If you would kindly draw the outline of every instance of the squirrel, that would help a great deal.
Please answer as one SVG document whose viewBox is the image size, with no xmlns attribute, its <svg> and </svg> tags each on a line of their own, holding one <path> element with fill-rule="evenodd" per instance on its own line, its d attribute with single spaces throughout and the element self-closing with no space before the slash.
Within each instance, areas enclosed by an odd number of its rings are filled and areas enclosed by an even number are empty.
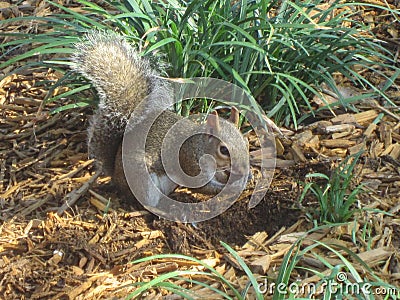
<svg viewBox="0 0 400 300">
<path fill-rule="evenodd" d="M 172 92 L 167 79 L 161 77 L 151 66 L 150 62 L 128 43 L 123 36 L 113 33 L 95 31 L 87 34 L 85 38 L 75 44 L 75 51 L 72 57 L 72 69 L 82 75 L 90 81 L 99 94 L 99 104 L 91 119 L 88 131 L 88 148 L 89 156 L 100 162 L 103 172 L 111 177 L 114 184 L 123 197 L 129 199 L 133 197 L 125 176 L 122 158 L 122 147 L 124 134 L 131 115 L 134 111 L 141 118 L 145 118 L 151 109 L 157 106 L 157 98 L 172 99 Z M 233 158 L 229 150 L 237 146 L 237 138 L 229 127 L 221 126 L 221 120 L 216 112 L 212 112 L 208 116 L 204 125 L 189 121 L 189 127 L 205 126 L 205 132 L 192 136 L 184 142 L 179 150 L 179 163 L 183 171 L 190 176 L 196 176 L 202 171 L 199 162 L 200 158 L 206 154 L 211 155 L 215 161 L 216 170 L 210 181 L 203 186 L 196 188 L 195 191 L 207 194 L 216 194 L 223 189 L 230 176 L 246 177 L 246 182 L 249 174 L 248 147 L 246 155 L 237 155 Z M 158 117 L 152 125 L 147 136 L 145 151 L 147 169 L 155 185 L 166 195 L 174 191 L 179 185 L 167 176 L 161 158 L 161 151 L 163 140 L 172 126 L 184 118 L 171 110 L 165 110 Z M 230 121 L 237 126 L 239 115 L 238 110 L 232 107 Z M 177 136 L 185 131 L 183 127 L 172 134 Z M 217 132 L 222 139 L 214 137 Z M 157 199 L 146 199 L 156 203 Z M 132 160 L 140 159 L 133 155 Z M 137 178 L 138 184 L 143 178 Z M 144 105 L 138 105 L 144 100 Z"/>
</svg>

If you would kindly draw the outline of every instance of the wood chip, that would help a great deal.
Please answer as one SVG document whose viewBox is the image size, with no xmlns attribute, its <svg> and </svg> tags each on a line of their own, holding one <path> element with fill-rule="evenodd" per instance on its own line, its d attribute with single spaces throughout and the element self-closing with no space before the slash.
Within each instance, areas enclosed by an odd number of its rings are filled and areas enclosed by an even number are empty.
<svg viewBox="0 0 400 300">
<path fill-rule="evenodd" d="M 372 121 L 378 116 L 378 112 L 375 110 L 369 110 L 367 111 L 361 112 L 354 115 L 354 117 L 357 123 L 363 125 L 365 125 L 367 122 L 368 124 Z"/>
<path fill-rule="evenodd" d="M 355 124 L 357 123 L 357 119 L 355 115 L 353 114 L 348 114 L 349 113 L 345 114 L 339 115 L 330 120 L 334 124 Z M 325 128 L 324 133 L 326 130 Z"/>
<path fill-rule="evenodd" d="M 320 142 L 322 146 L 324 146 L 328 148 L 346 148 L 346 149 L 355 145 L 357 143 L 354 141 L 352 141 L 344 139 L 336 139 L 334 140 L 323 140 Z"/>
<path fill-rule="evenodd" d="M 367 128 L 364 132 L 363 134 L 368 138 L 370 138 L 375 131 L 377 127 L 377 125 L 373 123 L 372 123 L 370 124 L 369 124 Z"/>
<path fill-rule="evenodd" d="M 256 259 L 256 260 L 250 262 L 249 265 L 249 266 L 253 273 L 261 275 L 265 275 L 269 269 L 270 268 L 271 258 L 269 255 L 265 255 L 261 257 Z"/>
<path fill-rule="evenodd" d="M 295 161 L 298 162 L 306 162 L 307 160 L 303 153 L 303 152 L 302 148 L 296 143 L 293 143 L 291 147 L 291 152 Z"/>
<path fill-rule="evenodd" d="M 355 128 L 355 126 L 351 124 L 338 124 L 340 125 L 335 125 L 329 126 L 325 128 L 325 133 L 329 134 L 333 133 L 344 132 L 348 132 L 348 133 L 352 132 Z"/>
</svg>

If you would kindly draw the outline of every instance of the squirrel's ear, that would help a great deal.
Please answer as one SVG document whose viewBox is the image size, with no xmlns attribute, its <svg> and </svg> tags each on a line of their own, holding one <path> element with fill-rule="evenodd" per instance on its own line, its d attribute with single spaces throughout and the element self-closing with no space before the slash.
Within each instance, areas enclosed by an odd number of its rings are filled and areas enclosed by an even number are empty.
<svg viewBox="0 0 400 300">
<path fill-rule="evenodd" d="M 232 108 L 231 106 L 231 111 L 229 119 L 229 121 L 235 125 L 235 127 L 238 127 L 239 121 L 239 112 L 237 108 L 233 106 Z"/>
<path fill-rule="evenodd" d="M 220 131 L 219 117 L 216 111 L 213 111 L 208 115 L 206 124 L 207 132 L 209 135 L 213 135 Z"/>
</svg>

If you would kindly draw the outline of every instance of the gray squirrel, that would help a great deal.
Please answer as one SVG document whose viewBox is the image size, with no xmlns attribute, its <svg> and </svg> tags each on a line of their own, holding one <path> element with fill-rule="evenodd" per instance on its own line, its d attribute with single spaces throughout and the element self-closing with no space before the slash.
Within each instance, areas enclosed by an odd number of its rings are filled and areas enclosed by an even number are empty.
<svg viewBox="0 0 400 300">
<path fill-rule="evenodd" d="M 133 112 L 145 119 L 151 108 L 157 106 L 156 99 L 165 98 L 172 98 L 167 79 L 161 78 L 151 66 L 149 61 L 143 57 L 119 34 L 93 31 L 75 45 L 76 50 L 72 57 L 73 63 L 72 68 L 90 81 L 98 92 L 100 102 L 97 109 L 91 119 L 88 136 L 88 144 L 89 156 L 94 158 L 100 163 L 105 174 L 111 176 L 114 183 L 123 196 L 129 199 L 133 197 L 127 182 L 123 166 L 122 155 L 122 148 L 124 133 L 130 117 Z M 222 126 L 218 114 L 214 112 L 208 115 L 205 124 L 198 124 L 194 122 L 189 122 L 189 127 L 204 126 L 205 133 L 192 136 L 184 142 L 179 152 L 179 165 L 188 176 L 196 176 L 202 171 L 198 161 L 205 153 L 214 157 L 216 169 L 214 175 L 209 182 L 194 190 L 206 194 L 216 194 L 223 189 L 230 176 L 244 177 L 248 175 L 248 153 L 232 156 L 232 152 L 227 150 L 237 148 L 238 140 L 230 127 Z M 151 178 L 156 186 L 167 196 L 179 186 L 166 173 L 161 158 L 161 149 L 163 140 L 170 128 L 183 118 L 170 110 L 165 110 L 151 126 L 146 142 L 145 153 L 146 166 Z M 233 108 L 231 112 L 230 121 L 237 126 L 239 115 L 237 110 Z M 136 155 L 136 149 L 132 149 L 132 160 L 144 159 Z M 143 178 L 134 178 L 138 185 Z M 173 134 L 178 136 L 182 133 L 178 130 Z M 221 139 L 214 137 L 217 132 Z M 153 203 L 155 199 L 146 199 Z M 145 105 L 139 105 L 143 100 Z M 149 193 L 148 198 L 154 197 Z M 185 131 L 185 127 L 180 130 Z"/>
</svg>

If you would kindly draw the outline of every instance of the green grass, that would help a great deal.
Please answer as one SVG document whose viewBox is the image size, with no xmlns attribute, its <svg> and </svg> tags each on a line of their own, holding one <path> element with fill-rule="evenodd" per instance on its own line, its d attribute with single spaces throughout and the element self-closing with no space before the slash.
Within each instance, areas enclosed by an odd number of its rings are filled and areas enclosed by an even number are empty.
<svg viewBox="0 0 400 300">
<path fill-rule="evenodd" d="M 157 259 L 178 259 L 187 260 L 197 263 L 204 268 L 204 271 L 198 271 L 188 270 L 168 272 L 168 273 L 161 275 L 148 282 L 138 282 L 133 285 L 139 287 L 125 299 L 133 299 L 139 297 L 145 292 L 151 289 L 163 289 L 174 293 L 181 296 L 185 299 L 197 299 L 192 291 L 174 283 L 169 280 L 182 280 L 192 285 L 199 285 L 217 294 L 225 299 L 239 299 L 237 300 L 245 299 L 251 285 L 256 290 L 256 300 L 262 300 L 263 298 L 262 294 L 257 290 L 258 284 L 255 276 L 240 256 L 228 245 L 221 242 L 224 247 L 236 260 L 248 277 L 249 279 L 249 285 L 243 290 L 236 288 L 232 283 L 216 270 L 212 267 L 201 261 L 195 258 L 188 256 L 176 254 L 164 254 L 152 256 L 137 260 L 133 263 L 140 263 Z M 201 275 L 209 278 L 222 284 L 224 288 L 217 289 L 209 284 L 190 278 L 194 276 Z"/>
<path fill-rule="evenodd" d="M 340 96 L 336 103 L 328 105 L 323 109 L 330 109 L 337 104 L 352 109 L 351 103 L 366 97 L 382 97 L 393 105 L 384 93 L 400 74 L 392 56 L 373 35 L 359 34 L 368 31 L 367 27 L 353 18 L 361 3 L 351 2 L 352 9 L 347 8 L 348 4 L 337 1 L 322 9 L 317 5 L 326 1 L 295 1 L 241 0 L 232 5 L 230 1 L 216 0 L 187 2 L 178 0 L 154 1 L 142 0 L 106 1 L 108 9 L 88 1 L 78 0 L 86 13 L 82 14 L 54 2 L 47 1 L 60 12 L 46 17 L 22 17 L 0 21 L 0 26 L 14 21 L 37 26 L 39 34 L 33 28 L 25 33 L 1 32 L 8 40 L 0 46 L 0 69 L 15 65 L 14 73 L 28 68 L 54 68 L 65 73 L 69 80 L 63 79 L 63 84 L 71 87 L 71 93 L 61 96 L 76 99 L 77 106 L 88 105 L 77 85 L 82 79 L 66 71 L 69 64 L 69 56 L 73 50 L 72 44 L 85 32 L 92 29 L 110 29 L 122 33 L 147 56 L 153 56 L 156 67 L 160 60 L 166 63 L 165 73 L 172 77 L 217 77 L 236 84 L 250 92 L 275 121 L 295 125 L 311 116 L 314 110 L 310 99 L 315 95 L 319 95 L 320 86 L 324 81 L 332 90 L 337 91 L 333 78 L 333 73 L 340 73 L 352 81 L 354 85 L 369 92 L 347 100 Z M 355 71 L 355 67 L 368 69 L 387 82 L 383 89 L 378 89 L 361 74 Z M 362 5 L 386 10 L 398 18 L 400 12 L 376 5 L 363 3 Z M 195 102 L 188 102 L 188 107 L 177 107 L 178 111 L 188 111 Z M 30 48 L 22 54 L 12 55 L 14 51 L 25 47 Z M 381 70 L 393 70 L 390 79 Z M 27 59 L 30 63 L 17 67 L 17 63 Z M 344 27 L 342 22 L 346 22 L 352 26 Z M 342 9 L 339 14 L 333 15 L 337 9 Z M 200 105 L 200 108 L 207 109 L 208 105 Z"/>
<path fill-rule="evenodd" d="M 354 205 L 357 200 L 357 196 L 362 192 L 362 185 L 353 188 L 352 184 L 352 180 L 354 177 L 354 168 L 362 153 L 361 151 L 355 155 L 349 156 L 335 169 L 333 171 L 330 177 L 321 173 L 316 173 L 308 174 L 305 178 L 315 178 L 325 180 L 326 184 L 320 184 L 316 182 L 312 182 L 304 183 L 304 189 L 302 194 L 300 197 L 300 202 L 303 201 L 309 191 L 313 194 L 318 201 L 319 206 L 315 211 L 313 215 L 309 215 L 310 219 L 314 220 L 318 219 L 320 223 L 334 223 L 347 222 L 353 218 L 358 209 L 354 208 Z"/>
<path fill-rule="evenodd" d="M 162 274 L 147 282 L 138 282 L 129 286 L 137 286 L 136 290 L 128 295 L 126 299 L 134 299 L 139 298 L 145 293 L 151 290 L 159 292 L 163 290 L 181 296 L 185 299 L 197 299 L 193 291 L 198 287 L 208 289 L 223 299 L 243 300 L 248 299 L 262 299 L 269 294 L 273 300 L 290 299 L 309 299 L 313 296 L 324 297 L 318 299 L 375 299 L 373 292 L 374 287 L 386 288 L 399 294 L 400 290 L 384 281 L 363 261 L 359 258 L 357 254 L 339 244 L 308 240 L 308 236 L 316 231 L 321 230 L 331 229 L 332 225 L 325 225 L 311 230 L 295 241 L 290 249 L 285 255 L 277 273 L 277 277 L 268 279 L 253 273 L 242 258 L 230 247 L 226 243 L 221 243 L 236 261 L 241 268 L 245 277 L 247 277 L 248 283 L 244 288 L 238 288 L 236 283 L 232 283 L 214 268 L 199 260 L 189 256 L 174 254 L 165 254 L 148 257 L 134 261 L 134 264 L 163 259 L 167 261 L 173 259 L 186 260 L 198 263 L 204 270 L 178 270 Z M 304 257 L 315 259 L 322 266 L 318 269 L 312 267 L 302 261 Z M 315 275 L 320 279 L 307 284 L 306 279 Z M 330 262 L 334 257 L 339 263 L 333 266 Z M 396 295 L 389 295 L 386 299 L 395 299 Z M 185 288 L 181 282 L 186 282 L 190 288 Z M 347 223 L 341 223 L 332 226 L 349 225 Z M 307 240 L 308 246 L 302 245 Z M 330 260 L 326 259 L 324 255 L 329 256 Z M 217 281 L 221 285 L 216 285 Z"/>
<path fill-rule="evenodd" d="M 388 295 L 386 299 L 395 299 L 400 292 L 399 288 L 391 285 L 387 283 L 374 273 L 372 269 L 352 251 L 338 244 L 315 241 L 309 246 L 300 248 L 302 243 L 307 238 L 305 234 L 303 237 L 298 239 L 291 249 L 285 256 L 279 271 L 278 277 L 275 283 L 277 285 L 280 283 L 289 289 L 283 292 L 276 290 L 273 296 L 273 300 L 288 299 L 299 299 L 295 293 L 291 293 L 291 287 L 293 292 L 306 292 L 305 299 L 309 299 L 313 296 L 315 292 L 322 292 L 319 299 L 376 299 L 373 290 L 374 287 L 383 287 L 396 293 L 393 295 Z M 299 272 L 303 271 L 311 275 L 315 275 L 321 279 L 316 283 L 305 285 L 301 279 L 297 282 L 298 289 L 294 286 L 294 281 L 290 279 L 296 269 Z M 306 256 L 309 258 L 314 258 L 324 266 L 326 272 L 322 272 L 307 266 L 301 264 L 302 258 Z M 325 257 L 321 255 L 321 250 L 330 252 L 329 257 L 339 259 L 340 263 L 336 265 L 332 265 Z M 332 228 L 331 224 L 317 228 L 316 230 L 324 228 Z M 347 223 L 341 223 L 334 226 L 340 226 Z M 310 234 L 313 230 L 307 233 Z"/>
</svg>

